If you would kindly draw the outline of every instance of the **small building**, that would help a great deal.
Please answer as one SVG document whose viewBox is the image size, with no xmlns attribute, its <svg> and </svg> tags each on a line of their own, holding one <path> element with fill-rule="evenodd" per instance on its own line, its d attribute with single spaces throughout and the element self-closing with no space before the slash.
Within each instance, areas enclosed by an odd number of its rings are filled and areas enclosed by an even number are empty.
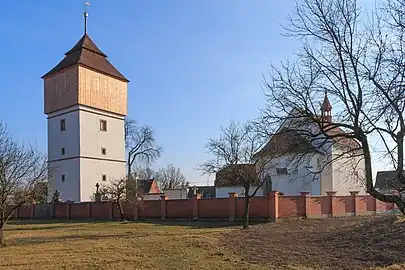
<svg viewBox="0 0 405 270">
<path fill-rule="evenodd" d="M 402 184 L 398 178 L 398 174 L 397 171 L 378 171 L 376 176 L 375 189 L 384 194 L 392 194 L 394 193 L 399 191 L 397 190 L 404 190 L 405 188 L 405 182 L 404 180 Z M 405 172 L 404 175 L 405 177 Z"/>
<path fill-rule="evenodd" d="M 191 198 L 196 194 L 201 194 L 201 198 L 204 199 L 216 198 L 216 191 L 215 186 L 194 186 L 190 188 L 189 189 L 187 198 Z"/>
<path fill-rule="evenodd" d="M 188 188 L 173 188 L 171 189 L 167 189 L 163 190 L 163 193 L 167 196 L 168 196 L 169 201 L 171 199 L 187 199 L 188 193 Z"/>
<path fill-rule="evenodd" d="M 215 188 L 216 198 L 225 198 L 229 197 L 229 193 L 237 193 L 239 197 L 245 197 L 244 179 L 238 177 L 239 174 L 231 173 L 235 170 L 242 170 L 246 171 L 247 176 L 250 171 L 257 170 L 253 164 L 233 164 L 235 165 L 230 165 L 216 173 L 215 184 Z M 251 186 L 249 192 L 252 195 L 257 188 L 259 184 L 260 180 L 258 178 L 255 182 L 251 183 Z M 265 196 L 265 187 L 261 186 L 258 190 L 254 196 Z M 254 172 L 251 173 L 254 174 Z"/>
<path fill-rule="evenodd" d="M 338 126 L 333 126 L 332 113 L 332 107 L 325 92 L 324 100 L 321 108 L 321 123 L 326 123 L 329 127 L 325 131 L 326 135 L 320 131 L 318 124 L 304 116 L 297 110 L 293 110 L 290 114 L 294 117 L 287 118 L 280 126 L 275 134 L 270 138 L 268 143 L 257 155 L 265 166 L 261 174 L 262 180 L 267 182 L 270 190 L 275 190 L 291 196 L 299 195 L 303 191 L 309 192 L 313 195 L 326 195 L 328 191 L 335 191 L 337 195 L 349 195 L 351 191 L 359 191 L 361 195 L 366 194 L 364 182 L 364 162 L 362 158 L 359 142 L 354 139 Z"/>
<path fill-rule="evenodd" d="M 129 179 L 131 180 L 127 180 L 127 195 L 131 200 L 135 194 L 134 190 L 136 189 L 136 185 L 137 185 L 138 195 L 142 197 L 143 200 L 158 200 L 163 193 L 160 190 L 156 180 L 154 179 Z"/>
</svg>

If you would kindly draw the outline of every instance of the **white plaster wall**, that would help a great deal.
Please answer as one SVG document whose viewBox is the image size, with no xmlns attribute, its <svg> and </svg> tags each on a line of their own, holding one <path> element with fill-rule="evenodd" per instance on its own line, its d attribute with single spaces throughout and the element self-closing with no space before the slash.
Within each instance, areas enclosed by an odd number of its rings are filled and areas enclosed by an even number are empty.
<svg viewBox="0 0 405 270">
<path fill-rule="evenodd" d="M 80 183 L 81 187 L 80 192 L 80 201 L 90 201 L 92 197 L 96 190 L 95 184 L 98 183 L 101 185 L 106 184 L 112 179 L 119 179 L 125 176 L 125 162 L 120 162 L 101 160 L 84 158 L 80 158 Z M 104 174 L 106 175 L 107 181 L 102 181 L 102 176 Z"/>
<path fill-rule="evenodd" d="M 303 157 L 298 157 L 297 154 L 286 155 L 281 157 L 274 158 L 266 164 L 266 168 L 262 176 L 270 175 L 272 180 L 272 189 L 276 191 L 282 192 L 286 195 L 300 195 L 300 192 L 307 191 L 314 195 L 320 195 L 320 183 L 319 176 L 310 172 L 316 172 L 317 166 L 317 159 L 323 157 L 323 154 L 311 153 Z M 277 174 L 277 168 L 287 168 L 288 174 L 281 175 Z"/>
<path fill-rule="evenodd" d="M 366 193 L 364 182 L 364 162 L 360 161 L 360 157 L 344 157 L 335 159 L 340 156 L 342 152 L 338 147 L 334 147 L 333 154 L 334 161 L 332 166 L 333 184 L 333 191 L 337 191 L 336 195 L 349 195 L 351 191 L 360 191 L 359 195 L 365 195 Z"/>
<path fill-rule="evenodd" d="M 153 194 L 144 195 L 146 194 L 142 195 L 143 199 L 148 201 L 153 200 L 159 200 L 161 199 L 160 195 L 161 196 L 160 194 L 155 194 L 151 195 Z"/>
<path fill-rule="evenodd" d="M 80 123 L 80 152 L 81 156 L 125 161 L 124 123 L 124 118 L 121 117 L 117 118 L 112 115 L 101 111 L 88 108 L 85 108 L 85 110 L 81 110 L 79 115 Z M 107 120 L 107 131 L 100 131 L 100 120 Z M 102 156 L 101 152 L 102 147 L 107 149 L 107 154 Z"/>
<path fill-rule="evenodd" d="M 63 201 L 69 200 L 77 202 L 80 201 L 80 174 L 80 167 L 79 158 L 57 161 L 49 163 L 49 171 L 51 176 L 50 180 L 48 184 L 48 200 L 51 200 L 55 190 L 58 190 L 60 193 L 60 199 Z M 61 176 L 63 173 L 65 176 L 65 180 L 63 183 L 61 180 Z"/>
<path fill-rule="evenodd" d="M 188 194 L 188 190 L 186 188 L 184 189 L 175 189 L 163 190 L 163 193 L 171 199 L 187 199 Z"/>
<path fill-rule="evenodd" d="M 48 160 L 50 161 L 64 158 L 75 157 L 79 156 L 80 151 L 79 144 L 79 114 L 78 110 L 58 116 L 50 117 L 57 114 L 50 114 L 48 120 Z M 66 125 L 66 130 L 61 132 L 60 127 L 60 123 L 61 119 L 65 119 Z M 65 148 L 65 155 L 61 156 L 61 148 Z M 58 112 L 59 113 L 69 110 L 63 110 Z"/>
<path fill-rule="evenodd" d="M 245 188 L 241 186 L 230 186 L 228 187 L 216 187 L 216 198 L 227 198 L 229 197 L 229 193 L 233 192 L 237 193 L 239 197 L 240 197 L 244 196 Z M 257 192 L 255 196 L 264 196 L 263 188 L 261 186 Z M 249 191 L 250 195 L 252 195 L 254 191 L 255 191 L 257 187 L 251 187 Z"/>
</svg>

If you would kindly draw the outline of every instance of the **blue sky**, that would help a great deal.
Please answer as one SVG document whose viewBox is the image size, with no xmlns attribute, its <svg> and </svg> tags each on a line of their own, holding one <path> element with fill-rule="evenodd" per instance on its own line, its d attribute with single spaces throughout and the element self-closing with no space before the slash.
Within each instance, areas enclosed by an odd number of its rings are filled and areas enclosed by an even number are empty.
<svg viewBox="0 0 405 270">
<path fill-rule="evenodd" d="M 207 177 L 194 169 L 208 158 L 204 146 L 208 138 L 218 136 L 220 125 L 227 125 L 231 119 L 244 121 L 255 118 L 264 101 L 261 88 L 262 74 L 268 72 L 270 60 L 275 63 L 292 56 L 298 45 L 296 41 L 282 36 L 281 24 L 285 24 L 288 13 L 293 9 L 295 1 L 243 0 L 143 0 L 93 0 L 88 10 L 89 16 L 88 32 L 95 43 L 109 56 L 109 60 L 130 80 L 128 101 L 129 117 L 154 128 L 158 142 L 165 148 L 162 157 L 154 164 L 153 168 L 164 167 L 170 163 L 180 168 L 192 184 L 207 184 Z M 83 0 L 38 1 L 22 0 L 17 3 L 5 0 L 0 10 L 0 53 L 2 61 L 0 82 L 3 99 L 0 108 L 1 121 L 7 123 L 9 129 L 18 140 L 36 144 L 45 151 L 47 138 L 46 117 L 43 113 L 43 83 L 40 77 L 61 60 L 64 54 L 79 40 L 83 33 Z"/>
</svg>

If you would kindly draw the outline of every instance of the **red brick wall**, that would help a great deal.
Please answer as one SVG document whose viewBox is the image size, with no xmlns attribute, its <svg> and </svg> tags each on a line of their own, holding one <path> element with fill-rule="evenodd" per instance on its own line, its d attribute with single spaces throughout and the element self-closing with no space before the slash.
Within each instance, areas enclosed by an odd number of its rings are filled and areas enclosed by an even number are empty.
<svg viewBox="0 0 405 270">
<path fill-rule="evenodd" d="M 103 202 L 101 203 L 97 203 L 91 204 L 91 218 L 98 219 L 108 219 L 112 209 L 112 203 L 107 202 Z"/>
<path fill-rule="evenodd" d="M 235 215 L 236 213 L 235 217 L 238 218 L 242 218 L 244 215 L 244 210 L 245 202 L 244 198 L 236 198 L 236 204 Z"/>
<path fill-rule="evenodd" d="M 198 201 L 198 217 L 205 218 L 229 218 L 229 202 L 227 198 L 219 198 L 215 199 L 202 199 Z"/>
<path fill-rule="evenodd" d="M 160 218 L 161 216 L 161 211 L 160 209 L 161 205 L 161 201 L 157 200 L 152 200 L 154 201 L 144 201 L 140 206 L 139 213 L 139 217 L 142 218 Z"/>
<path fill-rule="evenodd" d="M 300 196 L 279 196 L 279 217 L 288 217 L 303 216 L 305 213 L 305 207 L 303 198 Z"/>
<path fill-rule="evenodd" d="M 32 216 L 33 210 L 33 206 L 31 205 L 24 205 L 18 209 L 18 218 L 22 219 L 26 219 L 33 218 L 33 214 Z"/>
<path fill-rule="evenodd" d="M 188 199 L 183 199 L 185 200 L 167 200 L 166 203 L 166 217 L 169 218 L 192 218 L 193 212 L 193 201 Z"/>
<path fill-rule="evenodd" d="M 387 213 L 395 208 L 393 204 L 381 202 L 370 196 L 283 196 L 274 196 L 272 197 L 256 197 L 251 200 L 250 209 L 250 217 L 257 218 L 272 219 L 288 217 L 303 217 L 316 218 L 334 216 L 359 215 L 365 215 Z M 235 218 L 243 218 L 245 198 L 234 198 L 200 199 L 198 196 L 192 199 L 178 200 L 164 200 L 167 198 L 162 196 L 162 200 L 145 201 L 141 204 L 137 216 L 134 205 L 128 204 L 123 205 L 125 219 L 131 219 L 138 217 L 142 219 L 153 218 L 161 218 L 165 219 L 176 218 L 196 219 L 201 218 L 218 218 L 234 220 Z M 120 219 L 120 214 L 117 205 L 107 202 L 100 203 L 83 203 L 71 204 L 63 203 L 44 205 L 29 205 L 21 207 L 12 217 L 24 219 L 30 218 L 85 219 L 91 218 L 98 219 Z M 274 211 L 273 207 L 278 206 L 278 211 Z M 165 206 L 165 212 L 160 208 Z"/>
<path fill-rule="evenodd" d="M 54 209 L 54 217 L 57 219 L 66 219 L 70 218 L 69 207 L 71 206 L 68 204 L 62 203 L 64 204 L 55 204 L 53 205 Z"/>
<path fill-rule="evenodd" d="M 70 217 L 73 219 L 85 219 L 90 218 L 90 203 L 80 203 L 76 204 L 71 204 L 70 207 Z"/>
</svg>

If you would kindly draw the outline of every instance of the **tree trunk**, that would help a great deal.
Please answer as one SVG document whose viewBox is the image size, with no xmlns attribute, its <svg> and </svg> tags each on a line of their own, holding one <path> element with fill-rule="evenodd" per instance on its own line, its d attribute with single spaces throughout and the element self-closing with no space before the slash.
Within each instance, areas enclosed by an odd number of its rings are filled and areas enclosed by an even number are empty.
<svg viewBox="0 0 405 270">
<path fill-rule="evenodd" d="M 0 247 L 5 245 L 4 238 L 3 227 L 5 226 L 2 224 L 0 224 Z"/>
<path fill-rule="evenodd" d="M 366 187 L 367 191 L 370 195 L 378 200 L 385 202 L 391 203 L 395 203 L 398 207 L 398 208 L 401 212 L 401 213 L 405 215 L 405 203 L 404 199 L 400 196 L 391 195 L 387 195 L 380 192 L 375 189 L 372 176 L 372 171 L 371 156 L 367 139 L 365 136 L 361 141 L 362 145 L 365 168 Z"/>
<path fill-rule="evenodd" d="M 249 216 L 250 200 L 250 196 L 248 195 L 246 196 L 245 194 L 245 205 L 244 214 L 243 229 L 248 229 L 249 225 Z"/>
<path fill-rule="evenodd" d="M 131 171 L 130 158 L 132 157 L 128 156 L 127 165 L 127 180 L 130 180 L 131 178 Z"/>
<path fill-rule="evenodd" d="M 117 202 L 117 203 L 119 210 L 121 218 L 121 221 L 124 221 L 125 220 L 124 215 L 124 214 L 123 210 L 122 205 L 120 202 Z"/>
<path fill-rule="evenodd" d="M 4 246 L 5 242 L 4 244 L 4 234 L 3 230 L 5 223 L 5 214 L 3 210 L 0 210 L 0 246 Z"/>
</svg>

